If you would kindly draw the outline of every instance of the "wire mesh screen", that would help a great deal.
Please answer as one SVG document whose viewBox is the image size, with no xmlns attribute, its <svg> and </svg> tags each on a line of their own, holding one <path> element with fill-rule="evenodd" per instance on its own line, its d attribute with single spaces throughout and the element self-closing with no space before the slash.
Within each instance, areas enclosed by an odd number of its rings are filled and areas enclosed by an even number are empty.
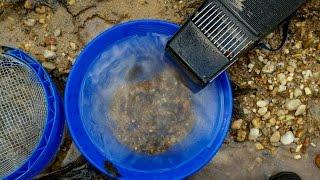
<svg viewBox="0 0 320 180">
<path fill-rule="evenodd" d="M 45 92 L 43 85 L 39 81 L 35 73 L 26 65 L 16 59 L 9 56 L 0 54 L 0 179 L 12 173 L 27 160 L 39 142 L 43 132 L 47 114 L 47 106 Z"/>
</svg>

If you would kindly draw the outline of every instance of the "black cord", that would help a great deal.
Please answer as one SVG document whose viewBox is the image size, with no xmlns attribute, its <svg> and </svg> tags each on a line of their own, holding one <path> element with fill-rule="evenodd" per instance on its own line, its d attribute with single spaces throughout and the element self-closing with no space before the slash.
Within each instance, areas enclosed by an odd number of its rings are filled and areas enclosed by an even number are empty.
<svg viewBox="0 0 320 180">
<path fill-rule="evenodd" d="M 282 40 L 279 46 L 276 48 L 271 47 L 270 44 L 267 44 L 263 42 L 258 43 L 257 47 L 263 49 L 269 50 L 270 51 L 274 51 L 272 52 L 280 50 L 285 44 L 288 38 L 289 30 L 289 28 L 293 15 L 292 15 L 288 17 L 283 24 L 282 33 Z"/>
</svg>

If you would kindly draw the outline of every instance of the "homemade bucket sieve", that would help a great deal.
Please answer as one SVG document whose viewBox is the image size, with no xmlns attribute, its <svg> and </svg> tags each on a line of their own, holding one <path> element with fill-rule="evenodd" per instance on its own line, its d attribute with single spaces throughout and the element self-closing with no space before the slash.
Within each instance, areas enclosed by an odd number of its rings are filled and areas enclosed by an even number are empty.
<svg viewBox="0 0 320 180">
<path fill-rule="evenodd" d="M 8 47 L 1 46 L 0 61 L 0 179 L 30 179 L 42 171 L 53 158 L 58 149 L 62 138 L 64 123 L 60 100 L 58 93 L 49 76 L 38 62 L 21 50 Z"/>
<path fill-rule="evenodd" d="M 178 25 L 164 21 L 156 20 L 138 20 L 117 25 L 99 35 L 86 46 L 78 57 L 71 71 L 66 88 L 65 97 L 65 110 L 69 129 L 75 143 L 84 156 L 100 171 L 112 177 L 123 179 L 181 179 L 194 173 L 206 165 L 217 152 L 223 142 L 229 128 L 232 114 L 232 95 L 230 83 L 226 73 L 222 74 L 204 90 L 192 95 L 192 109 L 196 118 L 193 128 L 182 140 L 165 151 L 157 154 L 149 154 L 136 151 L 122 144 L 111 129 L 113 116 L 109 116 L 108 106 L 110 106 L 110 94 L 123 91 L 127 84 L 121 84 L 125 79 L 126 69 L 137 64 L 145 69 L 135 68 L 133 75 L 145 70 L 146 74 L 140 78 L 150 78 L 162 68 L 163 63 L 158 62 L 157 58 L 153 58 L 152 54 L 159 53 L 159 61 L 164 53 L 167 40 L 179 29 Z M 117 84 L 122 91 L 116 90 L 112 91 L 113 86 L 108 84 Z M 130 133 L 134 126 L 129 128 L 126 132 Z M 139 111 L 142 113 L 153 107 Z M 112 49 L 114 53 L 108 54 Z M 130 45 L 126 46 L 127 40 Z"/>
</svg>

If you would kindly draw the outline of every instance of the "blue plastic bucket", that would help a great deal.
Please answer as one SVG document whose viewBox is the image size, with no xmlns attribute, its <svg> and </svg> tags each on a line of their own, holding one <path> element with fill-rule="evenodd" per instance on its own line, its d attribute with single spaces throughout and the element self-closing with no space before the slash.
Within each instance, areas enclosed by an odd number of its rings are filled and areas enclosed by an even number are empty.
<svg viewBox="0 0 320 180">
<path fill-rule="evenodd" d="M 2 53 L 5 55 L 10 56 L 18 60 L 32 70 L 36 75 L 38 79 L 38 83 L 41 84 L 44 89 L 46 98 L 47 110 L 47 114 L 44 124 L 44 128 L 42 135 L 38 144 L 26 161 L 19 167 L 13 172 L 5 177 L 3 179 L 31 179 L 35 176 L 39 174 L 54 158 L 59 148 L 63 136 L 64 122 L 64 115 L 61 101 L 55 86 L 51 80 L 50 77 L 41 65 L 33 58 L 21 50 L 13 48 L 7 47 L 3 47 L 4 52 Z"/>
<path fill-rule="evenodd" d="M 184 150 L 180 147 L 179 151 L 171 150 L 165 153 L 153 156 L 136 153 L 124 148 L 118 143 L 110 132 L 105 131 L 105 134 L 100 134 L 90 126 L 96 126 L 96 128 L 104 129 L 104 125 L 97 123 L 90 123 L 96 119 L 90 115 L 93 114 L 93 106 L 98 106 L 93 103 L 87 106 L 82 104 L 83 97 L 90 99 L 94 93 L 95 86 L 89 86 L 92 88 L 87 90 L 85 82 L 88 78 L 88 74 L 98 61 L 102 53 L 125 40 L 134 37 L 145 36 L 148 34 L 153 33 L 171 36 L 179 29 L 178 25 L 169 22 L 158 20 L 136 20 L 117 25 L 99 35 L 86 46 L 78 57 L 70 73 L 65 93 L 65 111 L 70 132 L 75 143 L 84 156 L 98 169 L 105 174 L 122 179 L 180 179 L 188 176 L 196 172 L 206 165 L 218 151 L 224 140 L 229 128 L 232 114 L 232 106 L 233 100 L 231 86 L 227 74 L 223 73 L 214 81 L 208 86 L 209 90 L 203 98 L 216 105 L 212 106 L 208 103 L 208 109 L 212 108 L 208 122 L 210 122 L 209 129 L 203 126 L 195 127 L 190 134 L 195 131 L 209 135 L 204 139 L 200 138 L 187 141 L 192 135 L 185 137 L 188 145 Z M 127 154 L 125 159 L 121 159 L 122 153 Z M 165 51 L 162 45 L 161 51 Z M 108 76 L 103 72 L 104 76 Z M 211 90 L 214 94 L 210 94 Z"/>
</svg>

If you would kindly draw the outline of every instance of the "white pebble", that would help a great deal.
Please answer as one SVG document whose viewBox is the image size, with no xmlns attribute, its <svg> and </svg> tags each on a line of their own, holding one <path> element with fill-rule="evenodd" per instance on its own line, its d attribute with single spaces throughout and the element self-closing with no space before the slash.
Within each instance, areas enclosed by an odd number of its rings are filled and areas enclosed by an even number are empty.
<svg viewBox="0 0 320 180">
<path fill-rule="evenodd" d="M 269 61 L 270 62 L 266 62 L 268 63 L 262 68 L 262 72 L 267 73 L 265 74 L 270 74 L 274 72 L 275 70 L 275 64 L 274 63 Z"/>
<path fill-rule="evenodd" d="M 297 109 L 295 113 L 295 116 L 303 115 L 306 111 L 306 105 L 300 105 Z"/>
<path fill-rule="evenodd" d="M 299 155 L 295 155 L 294 158 L 296 160 L 298 160 L 302 158 L 301 155 L 297 154 Z"/>
<path fill-rule="evenodd" d="M 312 142 L 312 143 L 309 144 L 313 147 L 316 147 L 316 144 Z"/>
<path fill-rule="evenodd" d="M 278 89 L 278 92 L 282 92 L 286 91 L 287 87 L 286 86 L 281 84 Z"/>
<path fill-rule="evenodd" d="M 312 71 L 310 70 L 305 70 L 307 71 L 302 71 L 303 78 L 306 79 L 310 79 L 308 78 L 312 77 Z"/>
<path fill-rule="evenodd" d="M 261 108 L 264 107 L 266 107 L 269 103 L 269 101 L 267 100 L 261 100 L 257 102 L 257 106 Z"/>
<path fill-rule="evenodd" d="M 279 131 L 275 131 L 277 132 L 274 132 L 270 138 L 270 142 L 272 143 L 276 143 L 280 141 L 281 136 Z"/>
<path fill-rule="evenodd" d="M 301 96 L 302 95 L 302 91 L 298 88 L 297 87 L 294 91 L 294 97 L 297 98 Z"/>
<path fill-rule="evenodd" d="M 61 35 L 61 30 L 60 29 L 56 29 L 54 32 L 54 36 L 57 37 Z"/>
<path fill-rule="evenodd" d="M 46 69 L 50 70 L 54 70 L 56 67 L 53 63 L 49 62 L 43 62 L 42 64 Z"/>
<path fill-rule="evenodd" d="M 24 21 L 24 24 L 30 27 L 34 26 L 36 22 L 36 20 L 34 19 L 28 19 Z"/>
<path fill-rule="evenodd" d="M 258 114 L 262 116 L 266 114 L 268 110 L 268 108 L 266 107 L 261 107 L 263 108 L 259 108 L 258 113 Z"/>
<path fill-rule="evenodd" d="M 298 109 L 297 108 L 301 105 L 301 101 L 298 99 L 292 99 L 294 100 L 289 100 L 285 105 L 286 109 L 290 111 L 294 111 Z"/>
<path fill-rule="evenodd" d="M 56 57 L 56 53 L 52 51 L 48 50 L 45 50 L 43 54 L 46 59 L 54 59 Z"/>
<path fill-rule="evenodd" d="M 306 96 L 307 95 L 311 95 L 312 93 L 312 92 L 309 87 L 305 87 L 307 88 L 304 88 Z"/>
<path fill-rule="evenodd" d="M 294 133 L 293 135 L 292 131 L 289 131 L 285 133 L 281 138 L 281 140 L 280 140 L 283 145 L 287 145 L 291 144 L 294 140 Z"/>
<path fill-rule="evenodd" d="M 255 140 L 260 136 L 260 132 L 259 129 L 255 128 L 251 128 L 253 129 L 250 129 L 249 138 L 249 140 Z"/>
</svg>

